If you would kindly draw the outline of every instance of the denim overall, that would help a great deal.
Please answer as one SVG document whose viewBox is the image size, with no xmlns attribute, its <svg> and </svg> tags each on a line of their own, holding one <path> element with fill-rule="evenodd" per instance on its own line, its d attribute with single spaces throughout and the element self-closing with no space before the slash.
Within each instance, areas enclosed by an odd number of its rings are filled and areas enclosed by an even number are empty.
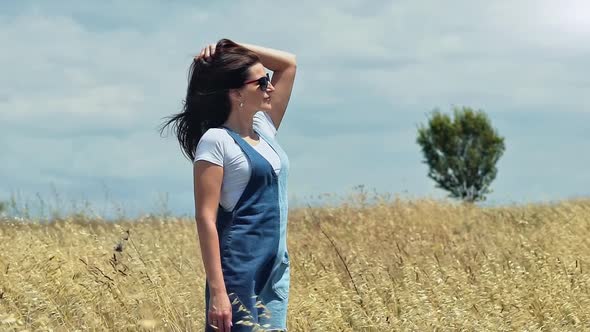
<svg viewBox="0 0 590 332">
<path fill-rule="evenodd" d="M 225 128 L 244 153 L 249 162 L 251 173 L 249 181 L 233 210 L 227 211 L 219 205 L 216 225 L 219 237 L 222 270 L 226 289 L 232 306 L 232 331 L 252 331 L 254 327 L 236 323 L 242 319 L 257 324 L 266 330 L 286 330 L 286 323 L 290 278 L 290 263 L 286 245 L 287 219 L 287 190 L 286 186 L 289 164 L 288 158 L 274 138 L 264 136 L 254 129 L 275 151 L 279 155 L 281 168 L 278 177 L 269 162 L 239 135 L 228 128 Z M 205 311 L 206 331 L 215 331 L 209 325 L 208 316 L 210 291 L 206 280 L 205 291 Z M 261 302 L 266 309 L 262 308 L 257 302 Z"/>
</svg>

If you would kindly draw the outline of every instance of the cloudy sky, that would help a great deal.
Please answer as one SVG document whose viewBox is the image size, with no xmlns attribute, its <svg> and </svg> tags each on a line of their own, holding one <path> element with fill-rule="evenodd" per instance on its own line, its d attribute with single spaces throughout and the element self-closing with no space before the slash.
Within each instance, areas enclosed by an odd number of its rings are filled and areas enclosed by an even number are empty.
<svg viewBox="0 0 590 332">
<path fill-rule="evenodd" d="M 71 201 L 89 200 L 102 214 L 121 208 L 127 214 L 156 211 L 164 201 L 175 214 L 193 214 L 192 164 L 182 156 L 173 135 L 161 138 L 157 130 L 164 117 L 179 111 L 186 89 L 188 66 L 203 46 L 222 38 L 286 50 L 297 55 L 298 73 L 291 101 L 278 138 L 291 159 L 290 194 L 294 205 L 315 201 L 320 194 L 350 194 L 358 184 L 376 192 L 413 197 L 446 197 L 428 177 L 416 139 L 416 128 L 434 107 L 449 112 L 452 106 L 469 106 L 486 111 L 494 126 L 506 140 L 506 151 L 498 164 L 499 171 L 486 205 L 550 201 L 590 195 L 590 3 L 584 0 L 534 1 L 342 1 L 143 1 L 2 1 L 0 5 L 0 201 L 17 194 L 24 201 L 35 201 L 37 193 L 50 204 L 71 205 Z"/>
</svg>

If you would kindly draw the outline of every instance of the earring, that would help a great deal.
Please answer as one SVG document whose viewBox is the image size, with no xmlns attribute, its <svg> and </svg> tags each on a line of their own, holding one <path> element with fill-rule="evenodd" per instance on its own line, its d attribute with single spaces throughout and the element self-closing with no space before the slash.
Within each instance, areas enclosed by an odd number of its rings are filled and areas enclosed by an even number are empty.
<svg viewBox="0 0 590 332">
<path fill-rule="evenodd" d="M 242 108 L 243 106 L 243 102 L 240 102 L 239 107 Z"/>
</svg>

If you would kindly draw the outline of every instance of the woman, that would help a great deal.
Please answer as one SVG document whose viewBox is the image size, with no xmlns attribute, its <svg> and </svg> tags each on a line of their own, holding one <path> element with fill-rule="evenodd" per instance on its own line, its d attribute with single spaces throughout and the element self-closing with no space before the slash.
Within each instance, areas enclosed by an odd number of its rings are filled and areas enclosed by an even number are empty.
<svg viewBox="0 0 590 332">
<path fill-rule="evenodd" d="M 184 154 L 194 161 L 194 188 L 197 230 L 207 279 L 205 287 L 206 331 L 252 331 L 252 323 L 269 330 L 286 330 L 286 320 L 290 279 L 289 258 L 286 245 L 287 207 L 286 185 L 289 163 L 286 155 L 277 142 L 275 136 L 284 116 L 290 98 L 296 71 L 295 56 L 286 52 L 247 44 L 239 44 L 227 39 L 222 39 L 215 45 L 206 46 L 195 59 L 191 67 L 186 100 L 183 111 L 171 117 L 164 127 L 172 123 Z M 265 67 L 273 71 L 272 79 L 265 71 Z"/>
</svg>

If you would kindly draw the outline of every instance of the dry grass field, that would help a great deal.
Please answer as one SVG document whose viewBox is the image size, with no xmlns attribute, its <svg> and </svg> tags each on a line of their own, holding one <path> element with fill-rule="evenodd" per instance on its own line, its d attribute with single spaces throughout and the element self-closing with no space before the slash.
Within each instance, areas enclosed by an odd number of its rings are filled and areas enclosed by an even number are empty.
<svg viewBox="0 0 590 332">
<path fill-rule="evenodd" d="M 288 244 L 291 261 L 291 285 L 288 328 L 294 331 L 590 331 L 590 200 L 573 200 L 552 204 L 488 208 L 431 200 L 374 199 L 368 204 L 365 197 L 354 197 L 338 206 L 295 209 L 290 214 Z M 194 220 L 148 217 L 111 223 L 76 215 L 45 223 L 4 220 L 0 225 L 0 331 L 150 331 L 202 331 L 204 315 L 204 275 Z"/>
</svg>

